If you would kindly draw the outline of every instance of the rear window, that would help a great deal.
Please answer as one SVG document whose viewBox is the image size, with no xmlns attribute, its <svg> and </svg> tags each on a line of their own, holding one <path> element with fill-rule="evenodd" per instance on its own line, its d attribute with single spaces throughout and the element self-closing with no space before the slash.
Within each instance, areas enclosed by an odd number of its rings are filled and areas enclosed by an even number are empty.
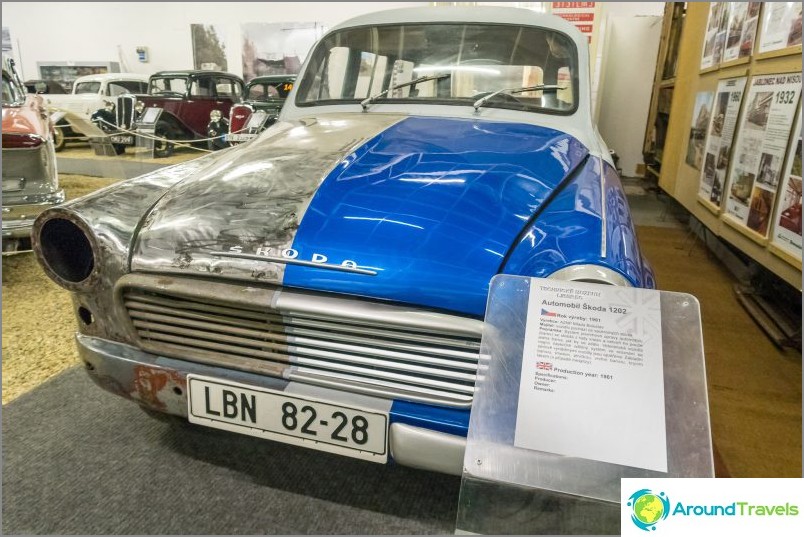
<svg viewBox="0 0 804 537">
<path fill-rule="evenodd" d="M 76 84 L 74 90 L 74 94 L 96 94 L 100 91 L 101 83 L 102 82 L 94 81 L 92 82 L 80 82 Z"/>
</svg>

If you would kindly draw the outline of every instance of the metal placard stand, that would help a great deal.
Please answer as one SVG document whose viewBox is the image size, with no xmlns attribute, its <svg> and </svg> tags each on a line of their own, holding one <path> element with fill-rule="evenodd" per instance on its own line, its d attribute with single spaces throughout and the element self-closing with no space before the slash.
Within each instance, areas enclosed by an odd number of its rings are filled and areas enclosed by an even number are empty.
<svg viewBox="0 0 804 537">
<path fill-rule="evenodd" d="M 112 143 L 108 135 L 102 136 L 89 137 L 90 146 L 93 150 L 95 155 L 100 156 L 116 156 L 117 154 Z"/>
<path fill-rule="evenodd" d="M 561 416 L 550 435 L 573 437 L 573 428 L 589 426 L 589 416 L 582 411 L 566 419 L 562 417 L 563 408 L 520 408 L 521 390 L 527 389 L 527 382 L 521 385 L 527 324 L 541 321 L 539 315 L 552 315 L 561 308 L 541 306 L 541 312 L 532 307 L 547 303 L 538 294 L 545 284 L 575 287 L 582 293 L 603 288 L 603 296 L 622 288 L 503 275 L 492 280 L 487 308 L 474 402 L 470 419 L 455 534 L 620 534 L 620 479 L 642 477 L 714 477 L 714 472 L 699 304 L 692 295 L 660 291 L 629 289 L 625 291 L 638 302 L 649 293 L 661 322 L 656 328 L 656 344 L 661 349 L 656 367 L 657 381 L 663 392 L 655 401 L 665 418 L 653 429 L 662 431 L 661 456 L 666 472 L 585 457 L 517 447 L 514 440 L 521 431 L 517 422 L 533 413 L 551 413 Z M 559 314 L 558 327 L 571 338 L 575 329 L 579 340 L 586 338 L 590 331 Z M 562 364 L 561 358 L 540 352 L 536 368 Z M 579 408 L 597 404 L 581 390 Z M 540 429 L 525 431 L 535 438 L 544 438 Z M 631 394 L 627 384 L 619 393 L 628 401 Z M 567 389 L 574 380 L 566 380 L 554 390 Z M 640 390 L 634 386 L 636 397 L 630 404 L 639 405 Z M 595 442 L 591 442 L 578 450 L 596 449 Z M 529 319 L 529 302 L 535 298 L 540 301 L 532 305 Z M 591 363 L 606 366 L 591 356 Z"/>
<path fill-rule="evenodd" d="M 135 127 L 136 147 L 138 148 L 138 152 L 147 153 L 146 157 L 155 158 L 155 147 L 156 127 L 163 110 L 157 107 L 151 107 L 144 110 L 140 119 L 134 123 Z"/>
</svg>

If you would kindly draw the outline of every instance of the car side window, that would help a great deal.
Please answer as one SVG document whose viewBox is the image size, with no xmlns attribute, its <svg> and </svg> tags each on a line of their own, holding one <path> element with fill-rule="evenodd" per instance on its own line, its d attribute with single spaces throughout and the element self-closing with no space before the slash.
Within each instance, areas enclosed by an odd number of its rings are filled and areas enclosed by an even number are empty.
<svg viewBox="0 0 804 537">
<path fill-rule="evenodd" d="M 139 81 L 116 81 L 108 83 L 107 91 L 107 95 L 116 96 L 127 93 L 133 93 L 135 94 L 147 92 L 147 84 Z"/>
<path fill-rule="evenodd" d="M 193 97 L 213 97 L 215 94 L 214 90 L 215 84 L 215 80 L 210 77 L 200 77 L 195 79 L 194 79 L 191 85 L 190 94 Z"/>
</svg>

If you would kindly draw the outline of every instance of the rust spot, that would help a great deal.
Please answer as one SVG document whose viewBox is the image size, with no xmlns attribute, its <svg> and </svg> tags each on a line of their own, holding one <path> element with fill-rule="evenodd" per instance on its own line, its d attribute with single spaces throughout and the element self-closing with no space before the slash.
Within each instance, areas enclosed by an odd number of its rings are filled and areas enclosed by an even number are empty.
<svg viewBox="0 0 804 537">
<path fill-rule="evenodd" d="M 191 255 L 185 252 L 185 253 L 178 255 L 173 261 L 173 265 L 179 268 L 183 269 L 188 267 L 191 263 L 193 259 Z"/>
<path fill-rule="evenodd" d="M 159 398 L 164 390 L 171 390 L 173 386 L 177 385 L 186 390 L 186 378 L 173 370 L 167 370 L 144 365 L 139 365 L 134 368 L 134 392 L 136 392 L 138 399 L 157 409 L 166 409 L 166 404 Z"/>
</svg>

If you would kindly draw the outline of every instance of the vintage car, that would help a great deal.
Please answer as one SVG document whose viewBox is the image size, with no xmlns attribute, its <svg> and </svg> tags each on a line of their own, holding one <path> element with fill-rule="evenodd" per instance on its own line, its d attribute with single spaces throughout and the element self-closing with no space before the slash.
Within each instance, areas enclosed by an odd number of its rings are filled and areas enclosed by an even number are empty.
<svg viewBox="0 0 804 537">
<path fill-rule="evenodd" d="M 4 59 L 2 70 L 2 253 L 9 253 L 30 250 L 30 233 L 35 219 L 41 211 L 64 201 L 64 192 L 59 188 L 52 132 L 53 127 L 40 96 L 27 94 L 14 68 L 13 60 Z"/>
<path fill-rule="evenodd" d="M 46 95 L 47 94 L 66 94 L 68 93 L 60 83 L 54 80 L 32 79 L 24 82 L 25 89 L 29 93 Z"/>
<path fill-rule="evenodd" d="M 50 278 L 72 293 L 78 327 L 77 346 L 86 370 L 100 387 L 132 400 L 151 412 L 174 415 L 202 425 L 382 463 L 386 462 L 460 474 L 474 390 L 489 283 L 494 275 L 505 274 L 651 288 L 655 277 L 640 252 L 623 187 L 591 117 L 588 41 L 568 21 L 520 8 L 402 8 L 358 17 L 333 28 L 312 49 L 276 123 L 252 141 L 122 183 L 48 211 L 38 218 L 33 235 L 38 259 Z"/>
<path fill-rule="evenodd" d="M 234 105 L 230 111 L 229 128 L 227 139 L 230 143 L 244 142 L 253 139 L 261 132 L 276 122 L 285 100 L 292 89 L 295 81 L 295 75 L 268 75 L 255 78 L 249 81 L 245 89 L 244 102 Z"/>
<path fill-rule="evenodd" d="M 221 118 L 228 118 L 231 106 L 242 100 L 244 84 L 240 77 L 225 72 L 192 70 L 188 71 L 164 71 L 153 74 L 149 79 L 147 95 L 120 95 L 113 105 L 97 110 L 92 119 L 103 129 L 111 134 L 111 141 L 119 149 L 134 145 L 138 127 L 141 131 L 146 124 L 153 127 L 153 132 L 148 134 L 159 139 L 155 144 L 155 156 L 169 156 L 173 151 L 174 145 L 171 141 L 206 142 L 212 150 L 229 145 L 224 143 L 212 144 L 217 138 L 228 130 L 221 122 Z"/>
<path fill-rule="evenodd" d="M 77 78 L 74 83 L 70 94 L 47 94 L 44 98 L 52 114 L 52 119 L 57 128 L 54 132 L 55 150 L 59 151 L 64 148 L 67 142 L 87 141 L 89 133 L 84 132 L 79 118 L 86 120 L 97 110 L 104 107 L 107 102 L 113 102 L 119 95 L 135 93 L 142 93 L 147 90 L 148 76 L 134 73 L 106 73 L 85 76 Z"/>
</svg>

